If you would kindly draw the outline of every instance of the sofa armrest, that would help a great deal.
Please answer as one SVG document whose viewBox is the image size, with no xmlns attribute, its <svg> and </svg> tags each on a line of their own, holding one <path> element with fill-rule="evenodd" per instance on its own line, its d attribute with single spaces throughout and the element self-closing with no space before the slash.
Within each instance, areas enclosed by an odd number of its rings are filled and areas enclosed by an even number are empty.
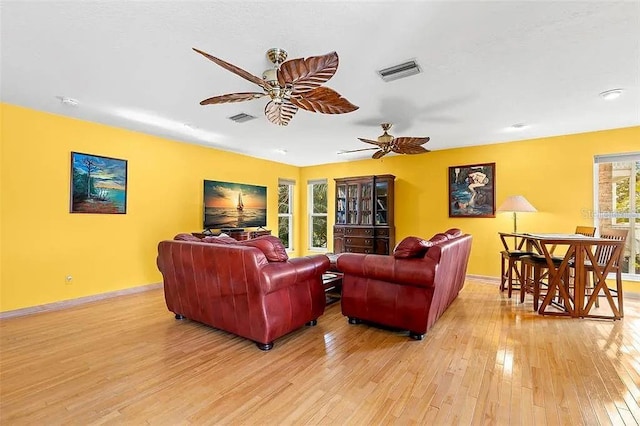
<svg viewBox="0 0 640 426">
<path fill-rule="evenodd" d="M 328 270 L 330 262 L 327 256 L 323 255 L 314 255 L 298 258 L 291 258 L 285 262 L 271 262 L 260 269 L 260 273 L 263 293 L 270 293 L 279 289 L 294 285 L 298 282 L 312 279 L 316 277 L 320 278 L 322 274 Z"/>
<path fill-rule="evenodd" d="M 354 275 L 360 277 L 402 284 L 425 287 L 433 286 L 436 264 L 434 260 L 428 257 L 420 258 L 398 259 L 392 256 L 369 254 L 344 253 L 339 256 L 337 262 L 337 269 L 347 275 Z"/>
</svg>

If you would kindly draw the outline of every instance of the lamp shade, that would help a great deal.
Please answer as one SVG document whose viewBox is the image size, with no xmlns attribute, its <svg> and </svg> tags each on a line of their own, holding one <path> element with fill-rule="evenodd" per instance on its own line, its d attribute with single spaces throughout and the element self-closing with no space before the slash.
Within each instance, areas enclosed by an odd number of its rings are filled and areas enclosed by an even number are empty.
<svg viewBox="0 0 640 426">
<path fill-rule="evenodd" d="M 497 209 L 496 211 L 503 212 L 537 212 L 536 208 L 529 203 L 524 196 L 520 195 L 513 195 L 507 197 L 503 202 Z"/>
</svg>

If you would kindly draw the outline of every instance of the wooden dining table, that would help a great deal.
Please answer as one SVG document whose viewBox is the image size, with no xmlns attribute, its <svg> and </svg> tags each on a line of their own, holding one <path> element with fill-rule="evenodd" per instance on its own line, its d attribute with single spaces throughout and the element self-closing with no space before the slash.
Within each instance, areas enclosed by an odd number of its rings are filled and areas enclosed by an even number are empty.
<svg viewBox="0 0 640 426">
<path fill-rule="evenodd" d="M 548 289 L 543 301 L 539 308 L 538 313 L 544 315 L 551 315 L 568 316 L 578 318 L 590 318 L 619 319 L 623 318 L 622 309 L 622 292 L 616 292 L 616 298 L 612 295 L 612 290 L 607 285 L 606 278 L 620 258 L 624 245 L 624 241 L 585 236 L 580 234 L 526 233 L 501 233 L 500 238 L 506 250 L 507 238 L 513 238 L 520 246 L 524 245 L 526 251 L 535 252 L 544 256 L 548 269 Z M 611 314 L 595 313 L 589 313 L 602 293 L 611 308 Z M 599 263 L 595 256 L 599 249 L 610 248 L 612 253 L 604 264 Z M 588 271 L 587 264 L 594 277 L 594 287 L 588 298 L 585 297 Z M 553 254 L 558 249 L 565 250 L 560 262 L 558 256 L 554 261 Z M 567 282 L 570 275 L 570 269 L 574 269 L 572 286 Z M 560 305 L 562 309 L 555 308 Z"/>
</svg>

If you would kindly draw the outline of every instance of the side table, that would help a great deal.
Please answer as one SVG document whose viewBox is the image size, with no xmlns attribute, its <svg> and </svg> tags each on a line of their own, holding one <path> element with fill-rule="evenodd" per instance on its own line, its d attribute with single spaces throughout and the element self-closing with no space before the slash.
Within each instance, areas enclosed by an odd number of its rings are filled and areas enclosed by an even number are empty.
<svg viewBox="0 0 640 426">
<path fill-rule="evenodd" d="M 334 303 L 340 300 L 342 285 L 343 274 L 336 272 L 326 272 L 322 277 L 326 300 L 327 305 Z"/>
</svg>

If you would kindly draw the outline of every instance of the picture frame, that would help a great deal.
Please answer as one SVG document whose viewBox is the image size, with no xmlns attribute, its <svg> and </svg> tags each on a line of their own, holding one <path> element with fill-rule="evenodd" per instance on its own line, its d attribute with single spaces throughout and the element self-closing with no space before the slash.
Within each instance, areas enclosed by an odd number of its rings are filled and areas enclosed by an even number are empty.
<svg viewBox="0 0 640 426">
<path fill-rule="evenodd" d="M 70 213 L 119 214 L 126 214 L 127 200 L 127 160 L 71 151 L 70 197 Z"/>
<path fill-rule="evenodd" d="M 455 166 L 449 167 L 448 172 L 449 210 L 449 217 L 494 218 L 496 209 L 495 200 L 495 163 L 484 163 L 478 164 Z"/>
</svg>

